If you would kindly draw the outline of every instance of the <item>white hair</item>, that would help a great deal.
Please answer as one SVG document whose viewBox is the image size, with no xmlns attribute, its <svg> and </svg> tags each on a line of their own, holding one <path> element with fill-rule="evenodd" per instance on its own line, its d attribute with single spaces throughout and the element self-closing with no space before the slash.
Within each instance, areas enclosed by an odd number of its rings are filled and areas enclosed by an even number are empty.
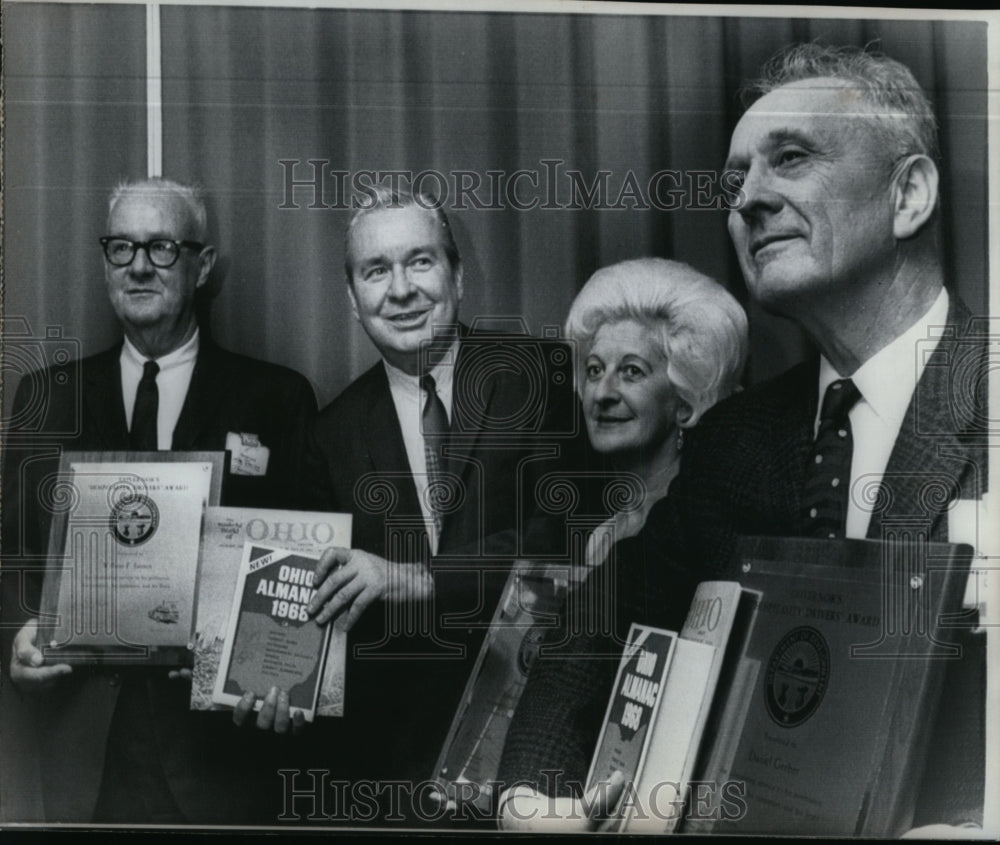
<svg viewBox="0 0 1000 845">
<path fill-rule="evenodd" d="M 575 298 L 565 324 L 565 335 L 577 343 L 582 357 L 588 351 L 599 328 L 606 323 L 633 320 L 647 326 L 658 340 L 667 361 L 667 375 L 680 397 L 691 406 L 695 420 L 716 402 L 737 389 L 747 355 L 748 331 L 746 314 L 735 298 L 720 284 L 683 263 L 659 258 L 641 258 L 622 262 L 600 269 L 594 273 Z"/>
<path fill-rule="evenodd" d="M 125 180 L 118 183 L 113 189 L 109 197 L 108 208 L 109 215 L 118 201 L 126 196 L 135 195 L 171 195 L 180 198 L 185 204 L 194 227 L 194 239 L 204 243 L 207 238 L 207 213 L 203 192 L 200 187 L 185 184 L 159 177 L 136 180 Z"/>
</svg>

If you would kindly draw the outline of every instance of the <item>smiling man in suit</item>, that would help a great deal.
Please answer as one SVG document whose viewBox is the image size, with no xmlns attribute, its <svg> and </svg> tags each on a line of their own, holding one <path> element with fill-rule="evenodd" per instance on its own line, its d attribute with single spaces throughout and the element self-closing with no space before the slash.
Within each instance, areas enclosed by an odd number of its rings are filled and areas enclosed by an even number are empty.
<svg viewBox="0 0 1000 845">
<path fill-rule="evenodd" d="M 734 395 L 708 412 L 687 438 L 681 470 L 667 497 L 654 505 L 642 533 L 615 546 L 615 594 L 593 597 L 586 606 L 614 608 L 617 636 L 622 639 L 633 621 L 680 631 L 697 582 L 732 575 L 738 535 L 765 535 L 886 539 L 902 525 L 930 540 L 967 540 L 949 536 L 948 512 L 956 500 L 981 497 L 986 482 L 984 349 L 971 334 L 970 311 L 946 285 L 941 261 L 936 127 L 931 105 L 908 69 L 893 59 L 849 48 L 825 48 L 814 44 L 796 47 L 777 57 L 753 90 L 758 96 L 733 131 L 727 165 L 735 189 L 727 225 L 750 292 L 766 309 L 798 323 L 820 353 L 773 380 Z M 614 674 L 613 662 L 572 659 L 537 662 L 508 737 L 500 777 L 541 785 L 543 770 L 559 770 L 561 799 L 571 803 L 569 780 L 584 781 Z M 953 662 L 923 784 L 914 823 L 980 823 L 983 788 L 983 637 L 968 635 L 962 660 Z M 504 813 L 512 829 L 521 826 L 546 799 L 524 786 Z M 574 653 L 610 652 L 610 645 L 580 636 L 570 647 Z"/>
<path fill-rule="evenodd" d="M 4 478 L 4 628 L 24 622 L 10 649 L 9 675 L 19 694 L 6 687 L 5 696 L 24 694 L 38 715 L 38 756 L 46 821 L 245 823 L 266 820 L 261 808 L 280 799 L 280 785 L 262 756 L 273 737 L 250 737 L 233 726 L 230 714 L 191 713 L 188 683 L 182 678 L 168 679 L 166 670 L 124 670 L 46 663 L 36 644 L 40 575 L 14 557 L 44 561 L 48 522 L 41 492 L 46 478 L 57 470 L 60 450 L 142 450 L 231 451 L 231 468 L 222 488 L 225 505 L 297 507 L 301 502 L 304 443 L 316 405 L 310 384 L 297 372 L 222 350 L 199 329 L 195 314 L 196 292 L 205 285 L 217 254 L 207 242 L 206 209 L 198 190 L 169 180 L 153 179 L 119 185 L 110 197 L 106 236 L 101 238 L 107 293 L 125 339 L 104 353 L 59 365 L 39 377 L 42 383 L 64 385 L 42 409 L 43 419 L 28 432 L 8 431 Z M 38 378 L 25 377 L 18 390 L 11 419 L 24 419 Z M 289 731 L 285 720 L 276 728 Z"/>
<path fill-rule="evenodd" d="M 322 623 L 342 613 L 340 624 L 352 629 L 345 699 L 344 739 L 337 755 L 327 754 L 326 765 L 350 777 L 403 778 L 416 783 L 429 777 L 514 556 L 548 548 L 562 537 L 526 530 L 534 509 L 537 483 L 543 474 L 565 464 L 580 444 L 572 388 L 571 357 L 560 342 L 471 330 L 458 322 L 464 290 L 463 267 L 448 219 L 432 198 L 379 187 L 370 206 L 357 211 L 346 234 L 347 293 L 354 314 L 383 358 L 319 414 L 316 431 L 331 508 L 354 513 L 353 550 L 328 553 L 320 564 L 322 584 L 310 608 Z"/>
</svg>

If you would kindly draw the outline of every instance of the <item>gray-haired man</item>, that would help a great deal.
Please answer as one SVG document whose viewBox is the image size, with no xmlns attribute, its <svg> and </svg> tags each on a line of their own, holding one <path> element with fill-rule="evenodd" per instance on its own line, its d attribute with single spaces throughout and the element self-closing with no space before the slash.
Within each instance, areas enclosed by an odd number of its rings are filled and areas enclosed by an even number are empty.
<svg viewBox="0 0 1000 845">
<path fill-rule="evenodd" d="M 217 254 L 207 240 L 205 204 L 195 189 L 169 180 L 153 179 L 123 184 L 111 194 L 105 236 L 101 238 L 107 293 L 125 338 L 119 345 L 83 360 L 58 365 L 38 377 L 67 386 L 44 408 L 44 422 L 28 440 L 27 452 L 6 445 L 4 481 L 4 623 L 24 623 L 10 648 L 9 674 L 15 688 L 5 685 L 4 696 L 27 696 L 37 720 L 39 765 L 46 821 L 160 823 L 273 821 L 282 788 L 264 752 L 271 736 L 250 737 L 233 726 L 230 714 L 192 713 L 189 708 L 190 687 L 183 678 L 168 679 L 166 670 L 142 669 L 129 671 L 46 662 L 36 644 L 40 575 L 11 558 L 11 550 L 43 560 L 48 525 L 40 498 L 42 481 L 56 469 L 59 450 L 244 450 L 223 486 L 226 505 L 300 507 L 305 438 L 316 407 L 312 388 L 297 372 L 222 350 L 199 328 L 195 311 L 196 292 L 205 285 Z M 31 402 L 32 378 L 25 378 L 15 398 L 12 420 Z M 281 710 L 276 689 L 268 697 L 269 708 Z"/>
</svg>

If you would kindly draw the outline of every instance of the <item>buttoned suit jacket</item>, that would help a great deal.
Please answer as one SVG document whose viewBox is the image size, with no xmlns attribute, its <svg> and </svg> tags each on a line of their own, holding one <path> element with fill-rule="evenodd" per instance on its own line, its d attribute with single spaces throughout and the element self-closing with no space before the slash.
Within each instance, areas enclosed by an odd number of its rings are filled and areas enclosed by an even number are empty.
<svg viewBox="0 0 1000 845">
<path fill-rule="evenodd" d="M 49 523 L 37 502 L 43 478 L 56 471 L 61 450 L 127 450 L 129 442 L 121 390 L 120 345 L 95 355 L 24 377 L 14 401 L 11 430 L 5 448 L 3 622 L 6 642 L 3 654 L 10 654 L 10 639 L 25 620 L 38 615 L 41 574 Z M 203 334 L 196 363 L 173 437 L 174 451 L 224 451 L 228 432 L 255 434 L 270 451 L 265 476 L 228 475 L 223 482 L 223 504 L 265 507 L 300 507 L 304 502 L 302 483 L 308 427 L 316 410 L 315 396 L 307 380 L 292 370 L 222 350 Z M 90 821 L 100 785 L 109 728 L 119 692 L 119 677 L 109 672 L 78 667 L 51 692 L 28 699 L 38 716 L 36 743 L 46 821 Z M 153 725 L 163 725 L 159 740 L 164 771 L 180 810 L 190 819 L 236 824 L 247 819 L 232 818 L 235 762 L 211 759 L 211 742 L 234 733 L 229 714 L 186 713 L 187 684 L 177 683 L 158 708 L 154 699 Z M 265 743 L 271 739 L 238 736 L 231 745 Z M 7 676 L 3 697 L 20 697 Z M 45 401 L 37 403 L 38 385 L 48 385 Z M 3 766 L 16 765 L 17 761 L 4 759 Z"/>
<path fill-rule="evenodd" d="M 435 598 L 415 611 L 424 622 L 405 634 L 391 620 L 394 609 L 388 605 L 371 606 L 351 634 L 345 696 L 345 715 L 336 744 L 341 749 L 358 742 L 354 764 L 340 758 L 345 774 L 424 779 L 430 775 L 513 558 L 551 551 L 560 542 L 541 521 L 533 520 L 537 484 L 543 478 L 577 461 L 585 446 L 572 389 L 572 360 L 564 344 L 517 335 L 497 336 L 463 330 L 454 366 L 451 428 L 441 467 L 458 483 L 456 496 L 447 503 L 436 557 L 430 561 L 423 518 L 384 364 L 379 362 L 350 385 L 316 420 L 316 448 L 326 489 L 319 498 L 328 508 L 354 514 L 352 546 L 396 561 L 427 561 L 435 580 Z"/>
<path fill-rule="evenodd" d="M 617 661 L 593 657 L 618 655 L 632 621 L 680 631 L 699 581 L 737 577 L 736 542 L 738 535 L 804 536 L 802 499 L 817 410 L 818 358 L 718 403 L 687 436 L 681 469 L 666 498 L 654 505 L 640 534 L 617 544 L 607 566 L 591 575 L 578 606 L 614 609 L 612 619 L 589 620 L 597 631 L 614 629 L 615 637 L 581 634 L 537 659 L 507 737 L 499 778 L 509 784 L 525 779 L 554 794 L 570 794 L 586 775 L 617 667 Z M 888 532 L 920 533 L 932 540 L 947 541 L 949 503 L 982 495 L 986 482 L 984 344 L 969 329 L 969 311 L 952 295 L 948 325 L 914 392 L 880 485 L 865 492 L 875 503 L 867 538 L 883 539 Z M 926 770 L 961 787 L 948 796 L 929 782 L 923 789 L 928 823 L 967 815 L 968 797 L 982 791 L 984 662 L 981 637 L 968 637 L 965 658 L 949 667 L 948 698 L 941 711 L 962 709 L 937 731 Z M 540 775 L 545 769 L 561 772 L 557 780 Z M 553 631 L 553 644 L 566 634 Z"/>
</svg>

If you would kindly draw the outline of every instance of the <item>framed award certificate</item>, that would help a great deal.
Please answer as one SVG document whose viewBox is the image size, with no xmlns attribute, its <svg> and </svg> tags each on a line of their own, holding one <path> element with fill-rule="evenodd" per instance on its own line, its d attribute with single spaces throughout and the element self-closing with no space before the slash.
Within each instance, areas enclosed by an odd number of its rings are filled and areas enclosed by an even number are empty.
<svg viewBox="0 0 1000 845">
<path fill-rule="evenodd" d="M 158 452 L 65 452 L 58 473 L 49 489 L 50 506 L 54 511 L 43 590 L 40 644 L 48 660 L 62 662 L 189 665 L 199 553 L 200 528 L 204 507 L 219 503 L 226 453 Z"/>
</svg>

